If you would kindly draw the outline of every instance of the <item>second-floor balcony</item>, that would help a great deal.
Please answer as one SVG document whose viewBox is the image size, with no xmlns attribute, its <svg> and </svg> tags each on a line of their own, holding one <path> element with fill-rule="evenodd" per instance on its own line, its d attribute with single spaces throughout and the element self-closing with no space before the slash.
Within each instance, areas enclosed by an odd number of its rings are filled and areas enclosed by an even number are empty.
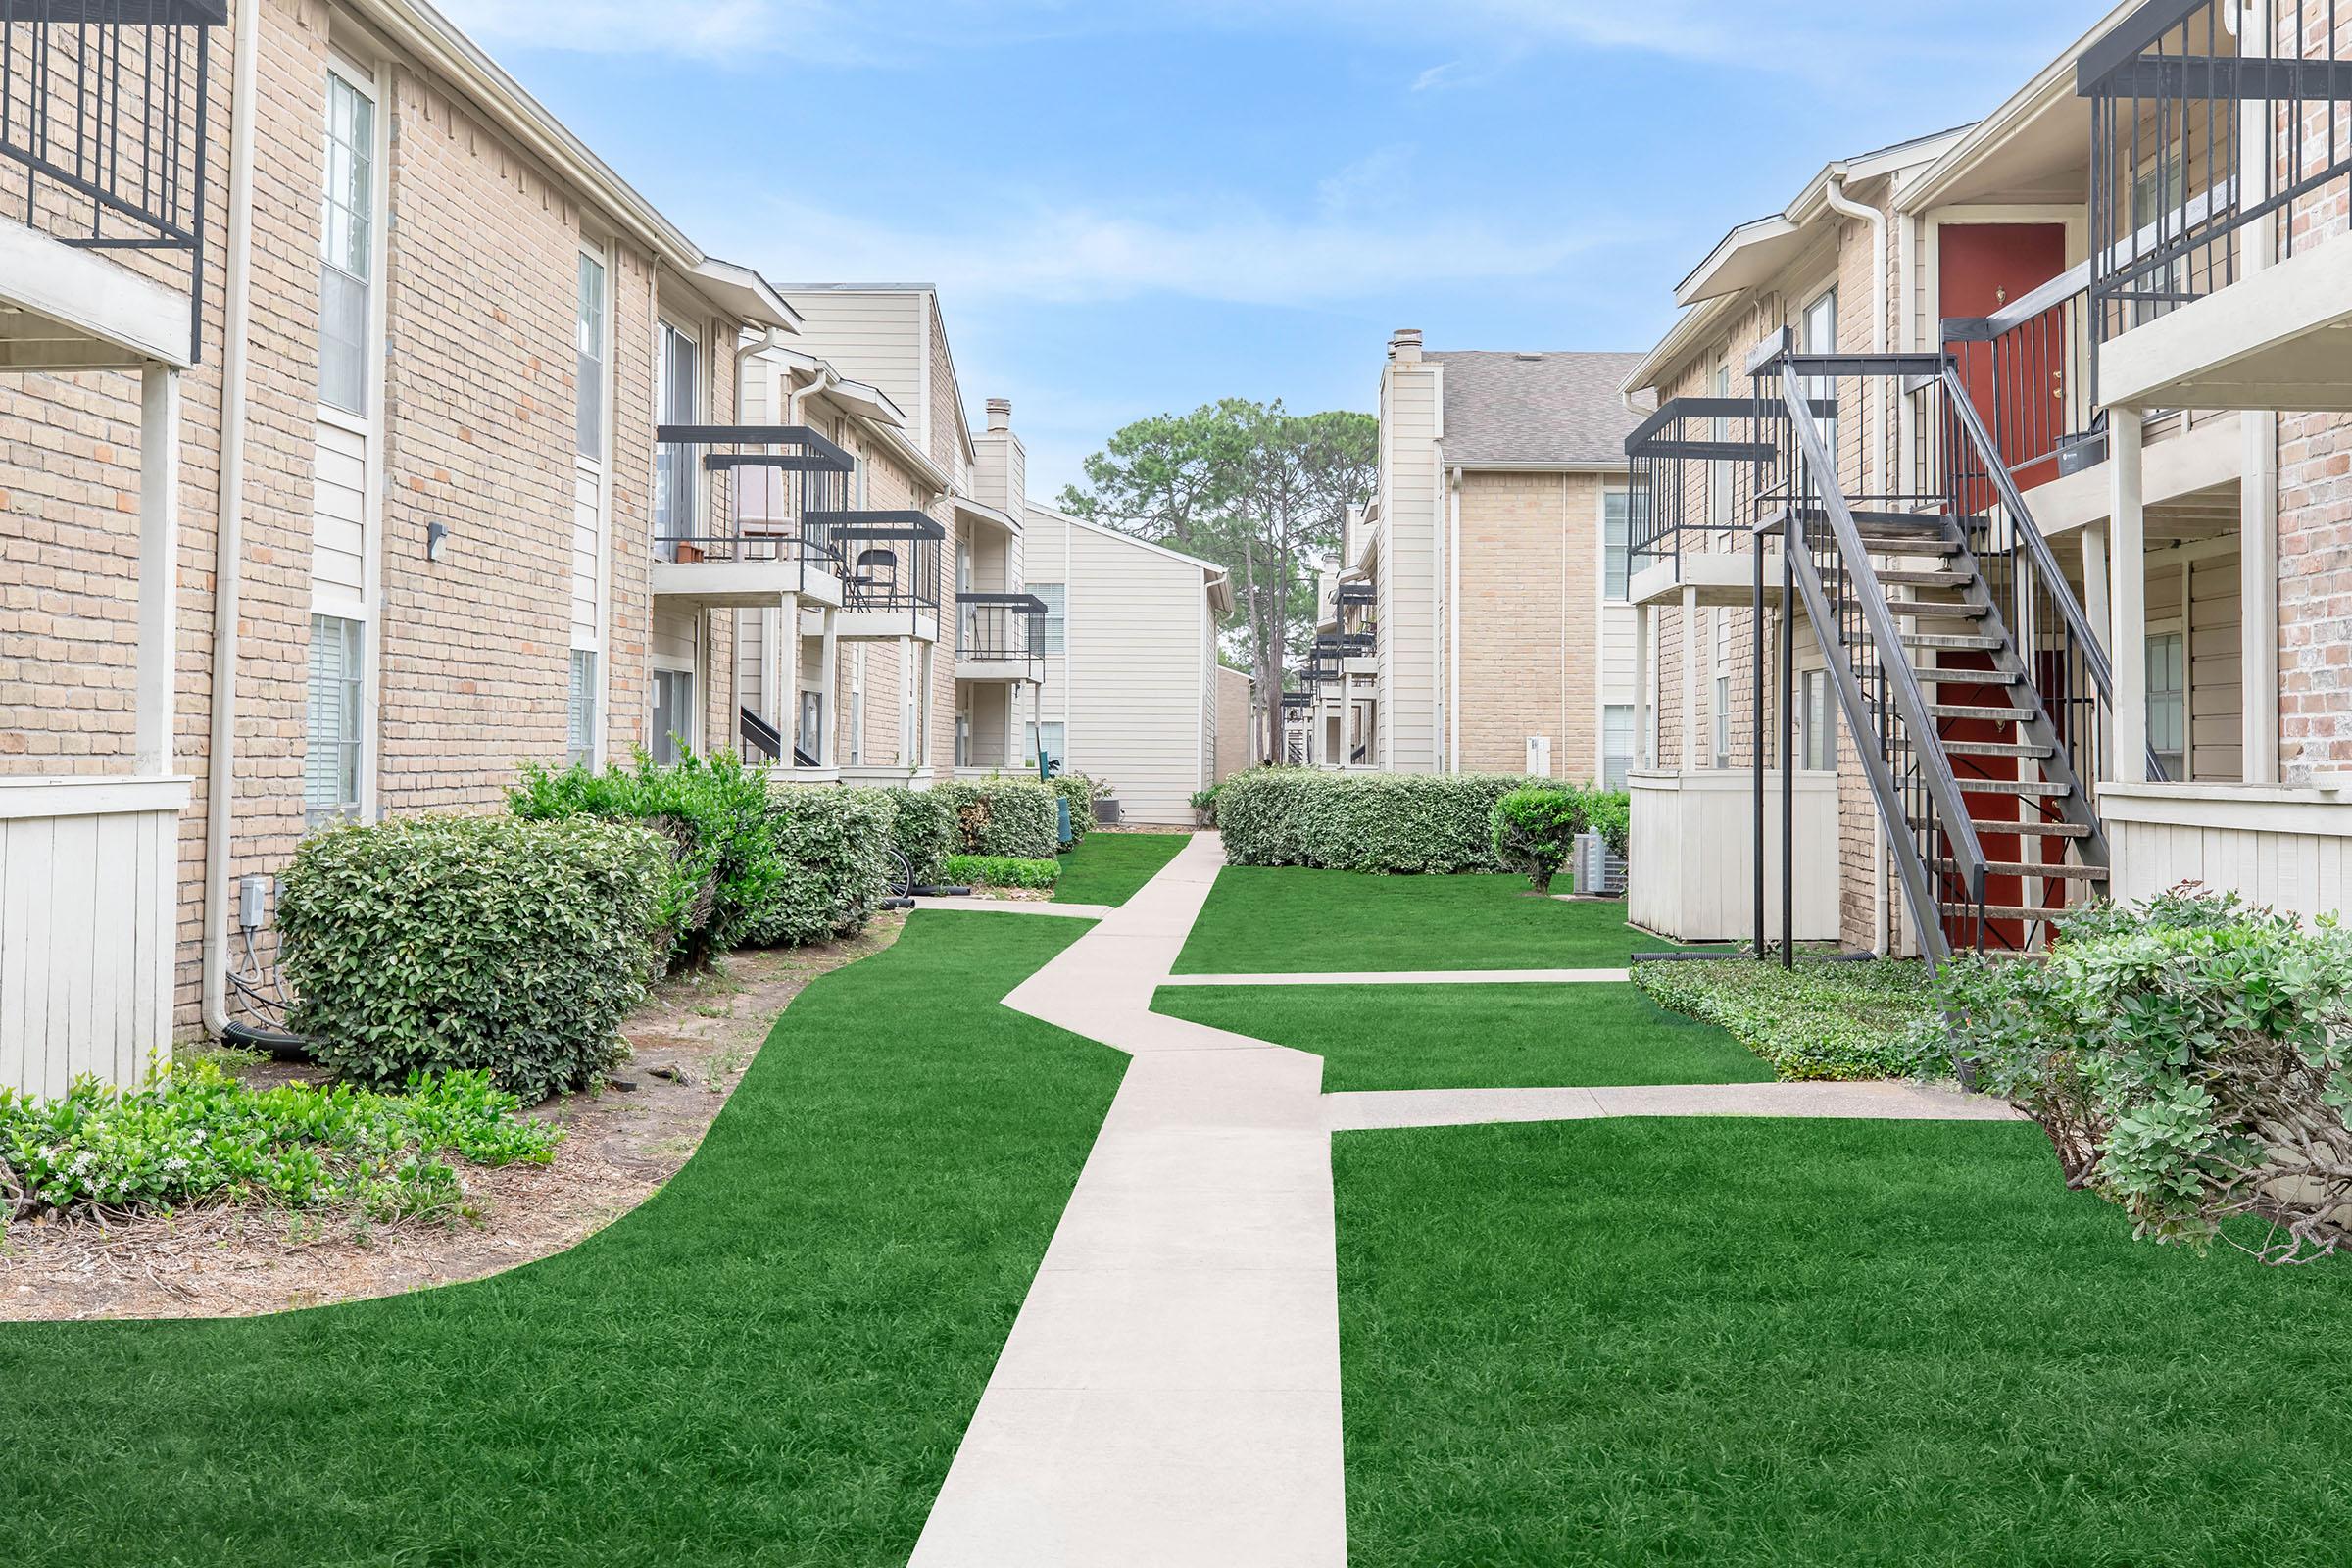
<svg viewBox="0 0 2352 1568">
<path fill-rule="evenodd" d="M 960 680 L 1037 682 L 1043 679 L 1045 649 L 1045 618 L 1050 608 L 1037 596 L 1021 592 L 964 592 L 957 595 L 956 677 Z"/>
<path fill-rule="evenodd" d="M 2341 411 L 2352 407 L 2352 13 L 2333 0 L 2159 0 L 2141 7 L 2081 58 L 2076 82 L 2091 107 L 2089 312 L 2102 399 L 2115 407 Z"/>
<path fill-rule="evenodd" d="M 811 520 L 836 542 L 845 571 L 842 610 L 836 620 L 837 635 L 850 640 L 880 640 L 906 637 L 929 642 L 938 638 L 945 527 L 924 513 L 912 510 L 857 510 L 816 514 Z"/>
<path fill-rule="evenodd" d="M 852 516 L 845 504 L 855 461 L 849 453 L 809 428 L 792 425 L 730 426 L 675 424 L 656 427 L 652 593 L 706 608 L 776 608 L 793 599 L 829 607 L 844 604 L 848 542 L 835 528 L 835 520 Z"/>
<path fill-rule="evenodd" d="M 200 349 L 209 149 L 207 105 L 213 58 L 212 29 L 226 23 L 225 0 L 0 0 L 0 368 L 58 369 L 118 367 L 140 358 L 177 365 L 193 364 Z"/>
<path fill-rule="evenodd" d="M 1782 498 L 1774 487 L 1786 415 L 1767 398 L 1752 397 L 1682 397 L 1667 400 L 1628 437 L 1628 600 L 1637 606 L 1690 599 L 1702 605 L 1747 605 L 1755 583 L 1752 534 Z M 1768 562 L 1763 576 L 1766 595 L 1778 596 L 1779 567 Z M 1825 401 L 1815 412 L 1834 420 L 1837 406 Z"/>
</svg>

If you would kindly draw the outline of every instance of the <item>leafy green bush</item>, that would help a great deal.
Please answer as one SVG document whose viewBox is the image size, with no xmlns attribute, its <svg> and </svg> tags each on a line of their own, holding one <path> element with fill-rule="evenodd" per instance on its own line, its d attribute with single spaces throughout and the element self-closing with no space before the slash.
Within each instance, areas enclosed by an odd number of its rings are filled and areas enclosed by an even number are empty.
<svg viewBox="0 0 2352 1568">
<path fill-rule="evenodd" d="M 1097 791 L 1096 782 L 1086 774 L 1058 775 L 1048 784 L 1059 796 L 1069 802 L 1072 843 L 1081 842 L 1096 824 L 1095 806 Z"/>
<path fill-rule="evenodd" d="M 1491 823 L 1495 803 L 1508 792 L 1526 785 L 1550 786 L 1552 781 L 1513 775 L 1460 774 L 1343 774 L 1303 768 L 1268 767 L 1234 775 L 1222 784 L 1215 809 L 1229 862 L 1248 865 L 1298 865 L 1368 872 L 1427 872 L 1498 871 L 1504 868 L 1494 843 Z"/>
<path fill-rule="evenodd" d="M 1610 853 L 1622 858 L 1630 855 L 1630 793 L 1624 790 L 1595 789 L 1586 792 L 1587 830 L 1599 834 Z"/>
<path fill-rule="evenodd" d="M 955 832 L 952 848 L 956 853 L 1043 859 L 1053 858 L 1059 849 L 1054 790 L 1036 780 L 994 778 L 980 781 L 958 781 L 937 785 L 931 792 L 948 810 Z"/>
<path fill-rule="evenodd" d="M 546 1163 L 563 1132 L 553 1124 L 515 1115 L 519 1102 L 479 1071 L 412 1077 L 401 1093 L 383 1094 L 347 1085 L 252 1088 L 209 1060 L 195 1057 L 172 1065 L 137 1089 L 107 1088 L 83 1078 L 64 1097 L 43 1103 L 0 1088 L 0 1219 L 88 1209 L 163 1211 L 190 1202 L 255 1201 L 287 1207 L 352 1207 L 379 1221 L 458 1208 L 463 1199 L 451 1154 L 481 1164 Z"/>
<path fill-rule="evenodd" d="M 1911 1056 L 1906 1043 L 1916 1028 L 1935 1014 L 1936 999 L 1923 964 L 1898 958 L 1852 961 L 1800 957 L 1793 968 L 1748 958 L 1656 961 L 1635 965 L 1632 978 L 1658 1005 L 1718 1025 L 1767 1062 L 1784 1080 L 1860 1080 L 1901 1075 Z"/>
<path fill-rule="evenodd" d="M 1051 888 L 1058 878 L 1060 867 L 1058 860 L 961 855 L 949 857 L 946 865 L 946 877 L 951 884 L 1006 888 L 1035 889 Z"/>
<path fill-rule="evenodd" d="M 284 873 L 279 907 L 282 972 L 297 997 L 290 1027 L 308 1037 L 322 1065 L 368 1084 L 398 1083 L 416 1071 L 485 1070 L 526 1102 L 589 1084 L 617 1057 L 617 1024 L 646 992 L 670 856 L 660 836 L 641 825 L 589 820 L 526 821 L 494 817 L 426 816 L 331 828 L 306 838 Z"/>
<path fill-rule="evenodd" d="M 1559 868 L 1573 852 L 1575 839 L 1587 829 L 1587 792 L 1571 787 L 1530 784 L 1505 793 L 1496 800 L 1491 817 L 1492 843 L 1497 858 L 1507 867 L 1526 871 L 1536 893 L 1546 894 Z"/>
<path fill-rule="evenodd" d="M 803 945 L 861 931 L 879 906 L 896 870 L 887 854 L 897 805 L 890 797 L 908 795 L 907 791 L 857 790 L 831 786 L 777 785 L 770 793 L 769 824 L 784 870 L 767 903 L 757 913 L 745 935 L 748 946 Z"/>
<path fill-rule="evenodd" d="M 891 842 L 909 860 L 916 884 L 936 884 L 942 880 L 944 860 L 959 844 L 959 830 L 950 804 L 936 791 L 894 789 L 875 792 L 887 800 L 892 813 Z"/>
<path fill-rule="evenodd" d="M 674 766 L 658 765 L 640 750 L 634 766 L 596 773 L 579 764 L 559 771 L 525 763 L 520 783 L 509 793 L 513 813 L 527 820 L 555 820 L 575 816 L 647 822 L 661 828 L 676 848 L 671 874 L 661 897 L 662 924 L 671 935 L 669 958 L 689 967 L 741 944 L 765 914 L 787 872 L 768 822 L 768 786 L 764 773 L 722 752 L 704 759 L 688 752 Z"/>
<path fill-rule="evenodd" d="M 1197 813 L 1198 820 L 1204 826 L 1214 826 L 1216 822 L 1216 806 L 1223 786 L 1221 784 L 1194 792 L 1190 797 L 1189 803 Z"/>
<path fill-rule="evenodd" d="M 2352 937 L 2327 918 L 2314 929 L 2228 895 L 2186 887 L 2132 910 L 2096 906 L 2060 923 L 2058 938 L 2042 961 L 1959 958 L 1945 967 L 1946 1022 L 1921 1032 L 1925 1063 L 1956 1065 L 2037 1119 L 2051 1138 L 2070 1182 L 2095 1190 L 2130 1212 L 2140 1236 L 2203 1248 L 2238 1216 L 2259 1215 L 2272 1229 L 2241 1246 L 2272 1261 L 2294 1261 L 2352 1243 Z"/>
</svg>

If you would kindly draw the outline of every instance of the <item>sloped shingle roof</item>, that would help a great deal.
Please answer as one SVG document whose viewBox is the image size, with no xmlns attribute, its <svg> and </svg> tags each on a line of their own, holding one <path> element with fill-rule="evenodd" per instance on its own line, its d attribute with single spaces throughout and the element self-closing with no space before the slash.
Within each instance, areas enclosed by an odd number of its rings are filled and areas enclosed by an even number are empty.
<svg viewBox="0 0 2352 1568">
<path fill-rule="evenodd" d="M 1449 464 L 1610 464 L 1624 461 L 1624 440 L 1644 416 L 1626 409 L 1618 388 L 1643 358 L 1640 353 L 1591 352 L 1432 351 L 1424 357 L 1443 366 L 1445 459 Z"/>
</svg>

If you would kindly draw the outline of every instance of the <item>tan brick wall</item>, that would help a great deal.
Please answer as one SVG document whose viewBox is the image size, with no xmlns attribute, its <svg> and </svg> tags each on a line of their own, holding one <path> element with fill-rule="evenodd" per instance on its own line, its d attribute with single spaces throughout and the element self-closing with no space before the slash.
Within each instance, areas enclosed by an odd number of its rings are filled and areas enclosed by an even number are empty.
<svg viewBox="0 0 2352 1568">
<path fill-rule="evenodd" d="M 1552 776 L 1582 781 L 1595 773 L 1598 751 L 1599 476 L 1591 474 L 1470 471 L 1462 474 L 1459 516 L 1460 769 L 1513 773 L 1525 767 L 1528 736 L 1550 738 Z"/>
</svg>

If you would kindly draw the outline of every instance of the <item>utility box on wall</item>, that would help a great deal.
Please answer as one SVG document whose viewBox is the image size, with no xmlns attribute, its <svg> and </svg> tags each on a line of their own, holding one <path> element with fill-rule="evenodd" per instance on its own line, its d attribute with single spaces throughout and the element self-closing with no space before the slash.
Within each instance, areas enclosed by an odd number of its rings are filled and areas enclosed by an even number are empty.
<svg viewBox="0 0 2352 1568">
<path fill-rule="evenodd" d="M 1525 772 L 1531 776 L 1551 777 L 1551 742 L 1549 736 L 1527 736 L 1526 741 L 1526 760 Z"/>
</svg>

